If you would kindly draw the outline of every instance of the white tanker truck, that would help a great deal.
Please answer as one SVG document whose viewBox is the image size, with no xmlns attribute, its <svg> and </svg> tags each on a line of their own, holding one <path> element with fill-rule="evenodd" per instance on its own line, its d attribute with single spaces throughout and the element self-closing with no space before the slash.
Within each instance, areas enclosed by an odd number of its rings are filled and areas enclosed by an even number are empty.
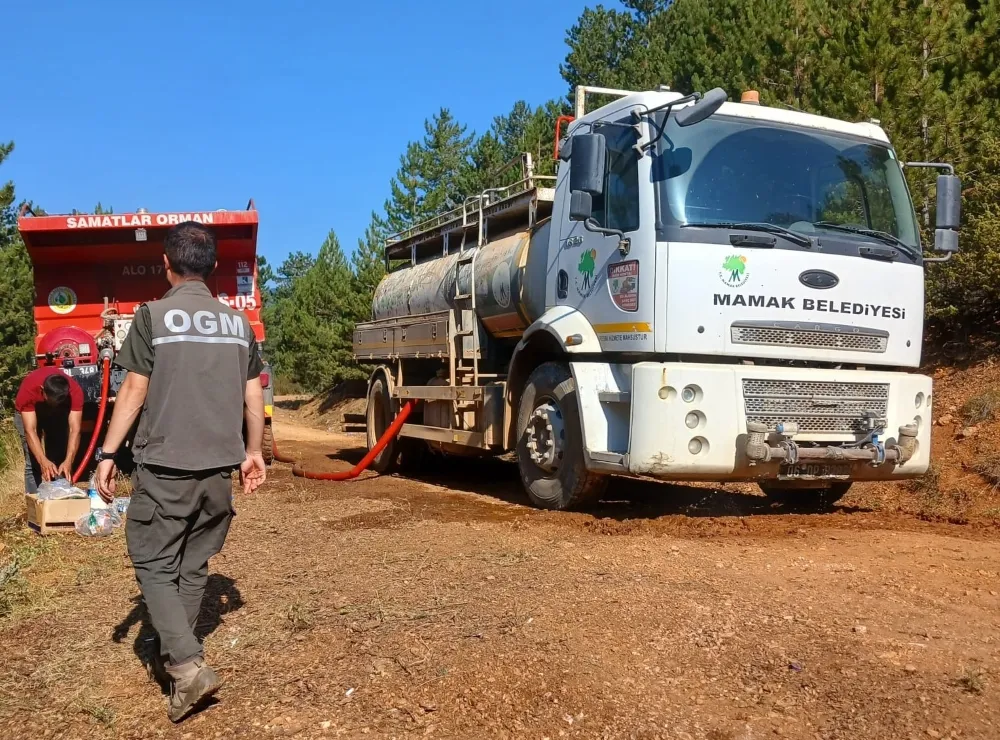
<svg viewBox="0 0 1000 740">
<path fill-rule="evenodd" d="M 386 244 L 387 273 L 373 300 L 373 320 L 356 326 L 355 358 L 377 366 L 369 382 L 367 417 L 369 448 L 381 437 L 405 401 L 415 401 L 415 410 L 373 464 L 383 472 L 429 449 L 446 454 L 500 454 L 516 450 L 522 482 L 533 504 L 559 510 L 597 499 L 612 475 L 679 481 L 757 481 L 766 494 L 837 498 L 856 480 L 898 480 L 922 475 L 930 462 L 932 379 L 905 371 L 920 365 L 925 264 L 948 259 L 958 248 L 960 185 L 950 165 L 900 162 L 879 122 L 851 123 L 757 104 L 755 92 L 732 104 L 718 88 L 702 95 L 579 88 L 575 118 L 559 148 L 557 177 L 537 176 L 525 155 L 519 182 L 469 199 L 463 206 L 394 236 Z M 903 167 L 938 167 L 935 248 L 944 257 L 925 257 Z M 586 114 L 587 93 L 615 96 L 614 102 Z"/>
</svg>

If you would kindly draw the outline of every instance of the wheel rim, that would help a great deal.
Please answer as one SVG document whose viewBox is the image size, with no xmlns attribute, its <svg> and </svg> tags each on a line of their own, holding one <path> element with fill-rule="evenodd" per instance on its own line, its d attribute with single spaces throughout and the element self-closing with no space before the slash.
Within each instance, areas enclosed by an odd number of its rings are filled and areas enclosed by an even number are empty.
<svg viewBox="0 0 1000 740">
<path fill-rule="evenodd" d="M 556 402 L 550 398 L 541 398 L 529 418 L 526 431 L 527 437 L 527 451 L 533 464 L 550 477 L 557 475 L 564 455 L 565 447 L 565 424 L 561 410 Z"/>
</svg>

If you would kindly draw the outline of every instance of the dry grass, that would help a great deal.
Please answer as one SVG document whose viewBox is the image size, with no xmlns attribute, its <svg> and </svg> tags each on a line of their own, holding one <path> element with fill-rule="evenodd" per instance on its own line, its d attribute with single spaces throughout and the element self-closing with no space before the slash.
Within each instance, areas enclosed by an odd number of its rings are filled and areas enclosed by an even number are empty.
<svg viewBox="0 0 1000 740">
<path fill-rule="evenodd" d="M 974 425 L 994 420 L 1000 410 L 1000 388 L 991 388 L 968 399 L 961 407 L 961 417 L 967 425 Z"/>
<path fill-rule="evenodd" d="M 988 483 L 994 491 L 1000 488 L 1000 455 L 993 453 L 983 453 L 974 462 L 971 467 L 978 474 Z"/>
<path fill-rule="evenodd" d="M 20 440 L 13 426 L 12 420 L 8 419 L 0 421 L 0 522 L 10 517 L 20 514 L 23 508 L 24 483 L 23 470 L 24 463 Z"/>
<path fill-rule="evenodd" d="M 982 694 L 985 689 L 985 678 L 982 670 L 967 667 L 962 676 L 958 678 L 956 682 L 958 686 L 968 693 L 977 694 Z"/>
<path fill-rule="evenodd" d="M 30 601 L 30 592 L 28 583 L 24 576 L 24 571 L 47 547 L 44 542 L 24 536 L 23 525 L 24 496 L 23 459 L 19 437 L 9 419 L 0 422 L 0 618 L 7 616 Z"/>
<path fill-rule="evenodd" d="M 941 484 L 941 471 L 936 463 L 931 463 L 926 473 L 920 478 L 913 480 L 908 484 L 911 490 L 920 497 L 920 511 L 925 514 L 930 514 L 940 505 L 942 497 Z"/>
</svg>

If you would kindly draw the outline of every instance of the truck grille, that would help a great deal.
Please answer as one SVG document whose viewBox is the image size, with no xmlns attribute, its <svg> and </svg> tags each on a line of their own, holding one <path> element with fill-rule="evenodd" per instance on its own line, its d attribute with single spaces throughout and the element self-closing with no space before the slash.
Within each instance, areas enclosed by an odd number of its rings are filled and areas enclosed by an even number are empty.
<svg viewBox="0 0 1000 740">
<path fill-rule="evenodd" d="M 852 434 L 863 433 L 869 430 L 864 412 L 869 412 L 880 418 L 887 418 L 889 385 L 881 383 L 859 383 L 750 379 L 742 379 L 746 421 L 763 423 L 773 432 L 778 422 L 795 422 L 801 433 L 831 433 Z"/>
<path fill-rule="evenodd" d="M 734 344 L 741 344 L 777 346 L 789 346 L 836 350 L 846 350 L 877 353 L 884 353 L 887 349 L 889 334 L 881 330 L 825 324 L 811 324 L 805 325 L 789 322 L 738 322 L 731 325 L 731 339 Z"/>
</svg>

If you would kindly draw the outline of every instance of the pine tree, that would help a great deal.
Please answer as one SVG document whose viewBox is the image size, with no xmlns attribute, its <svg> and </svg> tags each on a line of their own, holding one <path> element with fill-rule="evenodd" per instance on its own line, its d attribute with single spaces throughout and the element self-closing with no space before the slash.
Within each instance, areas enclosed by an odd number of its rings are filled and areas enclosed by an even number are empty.
<svg viewBox="0 0 1000 740">
<path fill-rule="evenodd" d="M 10 404 L 22 377 L 31 368 L 35 327 L 33 319 L 34 288 L 30 260 L 17 230 L 14 185 L 8 181 L 0 187 L 0 285 L 4 286 L 0 293 L 0 417 L 10 412 Z M 0 166 L 11 153 L 14 147 L 12 143 L 0 144 Z"/>
<path fill-rule="evenodd" d="M 473 136 L 466 134 L 466 127 L 457 122 L 448 109 L 443 108 L 424 124 L 425 134 L 421 142 L 411 142 L 400 159 L 400 166 L 390 185 L 391 194 L 385 205 L 386 221 L 389 231 L 394 233 L 433 216 L 461 205 L 465 195 L 462 185 L 462 174 L 469 159 Z"/>
<path fill-rule="evenodd" d="M 93 213 L 95 215 L 101 215 L 106 214 L 110 215 L 114 213 L 113 207 L 104 207 L 99 200 L 92 211 L 81 211 L 77 209 L 72 209 L 70 214 L 76 215 Z"/>
<path fill-rule="evenodd" d="M 352 304 L 350 314 L 355 321 L 365 321 L 370 319 L 372 301 L 376 289 L 385 274 L 384 248 L 385 232 L 385 225 L 374 211 L 363 238 L 359 239 L 357 247 L 351 258 L 352 275 Z"/>
<path fill-rule="evenodd" d="M 531 154 L 535 175 L 554 175 L 556 167 L 552 155 L 554 145 L 556 117 L 569 111 L 565 105 L 553 100 L 533 109 L 529 104 L 522 100 L 515 103 L 509 114 L 495 117 L 489 131 L 476 140 L 462 176 L 462 189 L 467 196 L 477 195 L 487 188 L 510 185 L 523 177 L 520 166 L 504 167 L 523 153 Z"/>
<path fill-rule="evenodd" d="M 257 280 L 262 299 L 263 306 L 268 306 L 274 299 L 274 282 L 277 276 L 275 272 L 264 255 L 258 253 L 257 258 Z"/>
<path fill-rule="evenodd" d="M 311 258 L 301 253 L 292 254 L 279 270 L 287 282 L 278 286 L 274 309 L 268 313 L 269 320 L 278 327 L 268 344 L 271 357 L 282 376 L 309 390 L 319 390 L 341 380 L 361 375 L 353 360 L 353 316 L 352 272 L 335 233 L 330 231 L 315 259 L 303 273 L 290 275 L 311 262 Z"/>
<path fill-rule="evenodd" d="M 424 212 L 421 188 L 421 171 L 423 159 L 423 153 L 419 143 L 410 142 L 400 160 L 400 165 L 395 176 L 390 183 L 390 196 L 384 205 L 387 223 L 391 232 L 398 232 L 420 221 Z"/>
</svg>

